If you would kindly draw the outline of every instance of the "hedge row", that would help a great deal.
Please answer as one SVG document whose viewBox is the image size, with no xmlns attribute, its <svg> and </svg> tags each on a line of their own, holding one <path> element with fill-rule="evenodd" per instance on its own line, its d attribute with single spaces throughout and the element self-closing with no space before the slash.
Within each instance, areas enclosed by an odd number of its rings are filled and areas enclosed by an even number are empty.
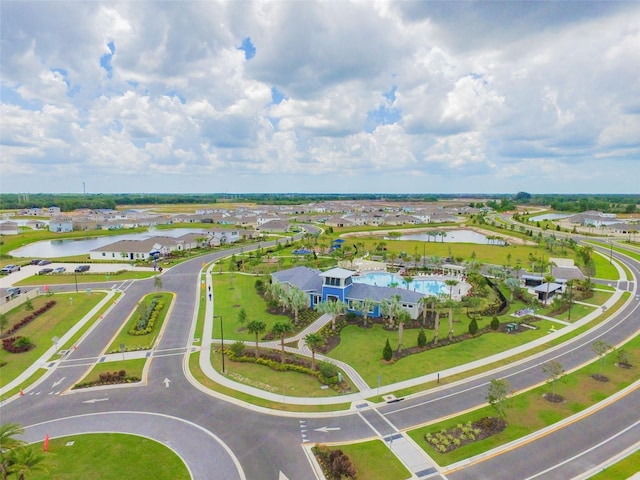
<svg viewBox="0 0 640 480">
<path fill-rule="evenodd" d="M 51 300 L 39 309 L 32 312 L 24 317 L 23 319 L 16 323 L 10 328 L 4 332 L 3 337 L 9 336 L 14 333 L 21 328 L 29 323 L 42 314 L 49 310 L 56 305 L 56 300 Z"/>
<path fill-rule="evenodd" d="M 125 369 L 120 371 L 108 372 L 104 372 L 99 374 L 99 380 L 83 382 L 75 385 L 74 388 L 86 388 L 96 386 L 108 385 L 139 382 L 140 378 L 133 376 L 127 376 Z"/>
<path fill-rule="evenodd" d="M 151 305 L 145 313 L 144 317 L 139 320 L 128 332 L 130 335 L 139 336 L 148 334 L 152 332 L 154 328 L 155 322 L 162 311 L 164 307 L 164 302 L 153 300 Z"/>
</svg>

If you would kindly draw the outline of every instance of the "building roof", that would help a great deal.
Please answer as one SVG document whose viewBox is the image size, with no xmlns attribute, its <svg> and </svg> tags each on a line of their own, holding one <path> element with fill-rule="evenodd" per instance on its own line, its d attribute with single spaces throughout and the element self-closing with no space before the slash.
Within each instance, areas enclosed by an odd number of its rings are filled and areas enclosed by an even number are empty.
<svg viewBox="0 0 640 480">
<path fill-rule="evenodd" d="M 356 272 L 338 267 L 336 267 L 321 273 L 320 274 L 321 277 L 341 278 L 342 279 L 348 278 L 354 275 Z"/>
<path fill-rule="evenodd" d="M 300 266 L 285 270 L 272 273 L 272 278 L 273 278 L 280 283 L 287 283 L 303 291 L 316 291 L 320 292 L 322 287 L 322 279 L 319 275 L 320 271 L 312 268 L 301 266 Z"/>
<path fill-rule="evenodd" d="M 553 292 L 557 290 L 562 288 L 562 284 L 552 283 L 544 283 L 532 289 L 536 292 L 542 292 L 546 293 L 547 291 Z M 548 286 L 548 290 L 547 290 L 547 286 Z"/>
</svg>

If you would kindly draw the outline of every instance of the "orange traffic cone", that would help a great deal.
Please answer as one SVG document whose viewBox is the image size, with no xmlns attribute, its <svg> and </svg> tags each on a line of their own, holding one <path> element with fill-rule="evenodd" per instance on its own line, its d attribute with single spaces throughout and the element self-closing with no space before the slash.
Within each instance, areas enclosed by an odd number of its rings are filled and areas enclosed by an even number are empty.
<svg viewBox="0 0 640 480">
<path fill-rule="evenodd" d="M 76 350 L 77 350 L 77 344 L 74 344 L 73 349 Z"/>
<path fill-rule="evenodd" d="M 24 395 L 23 389 L 20 389 L 19 395 L 21 396 L 25 396 Z"/>
</svg>

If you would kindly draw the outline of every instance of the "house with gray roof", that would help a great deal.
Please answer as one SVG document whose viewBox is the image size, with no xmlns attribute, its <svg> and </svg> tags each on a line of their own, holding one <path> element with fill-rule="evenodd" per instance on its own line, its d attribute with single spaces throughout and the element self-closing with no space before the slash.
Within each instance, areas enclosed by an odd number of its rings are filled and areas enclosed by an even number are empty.
<svg viewBox="0 0 640 480">
<path fill-rule="evenodd" d="M 417 292 L 401 288 L 386 287 L 376 286 L 353 282 L 354 271 L 337 267 L 324 272 L 307 267 L 296 267 L 273 273 L 272 282 L 281 284 L 287 289 L 293 287 L 300 289 L 309 295 L 309 307 L 313 308 L 320 303 L 327 301 L 342 301 L 346 303 L 349 311 L 361 316 L 362 312 L 355 308 L 356 303 L 369 299 L 375 303 L 374 310 L 368 313 L 374 317 L 381 316 L 381 305 L 383 301 L 388 300 L 395 296 L 399 296 L 402 308 L 409 313 L 412 319 L 418 318 L 422 310 L 421 299 L 425 296 Z"/>
</svg>

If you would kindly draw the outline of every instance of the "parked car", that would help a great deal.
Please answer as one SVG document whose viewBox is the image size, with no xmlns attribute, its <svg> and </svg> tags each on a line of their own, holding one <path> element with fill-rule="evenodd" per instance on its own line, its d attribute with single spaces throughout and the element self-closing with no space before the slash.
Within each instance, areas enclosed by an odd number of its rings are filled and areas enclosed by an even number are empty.
<svg viewBox="0 0 640 480">
<path fill-rule="evenodd" d="M 12 297 L 19 295 L 21 293 L 21 289 L 18 287 L 9 287 L 7 290 L 7 294 L 11 296 Z"/>
<path fill-rule="evenodd" d="M 42 259 L 32 259 L 30 263 L 30 265 L 38 265 L 41 260 Z"/>
<path fill-rule="evenodd" d="M 53 273 L 63 273 L 67 270 L 66 269 L 65 267 L 56 267 L 58 268 L 54 268 Z"/>
<path fill-rule="evenodd" d="M 80 273 L 88 271 L 90 269 L 90 265 L 80 265 L 76 267 L 74 271 L 78 273 Z"/>
<path fill-rule="evenodd" d="M 9 274 L 15 272 L 20 271 L 20 266 L 12 264 L 8 264 L 10 265 L 7 265 L 3 268 L 0 271 L 1 274 Z"/>
<path fill-rule="evenodd" d="M 43 268 L 45 269 L 41 269 L 38 274 L 41 275 L 45 275 L 50 273 L 54 271 L 53 270 L 52 268 Z"/>
<path fill-rule="evenodd" d="M 40 260 L 37 265 L 42 266 L 46 265 L 51 264 L 51 261 L 49 260 Z"/>
</svg>

